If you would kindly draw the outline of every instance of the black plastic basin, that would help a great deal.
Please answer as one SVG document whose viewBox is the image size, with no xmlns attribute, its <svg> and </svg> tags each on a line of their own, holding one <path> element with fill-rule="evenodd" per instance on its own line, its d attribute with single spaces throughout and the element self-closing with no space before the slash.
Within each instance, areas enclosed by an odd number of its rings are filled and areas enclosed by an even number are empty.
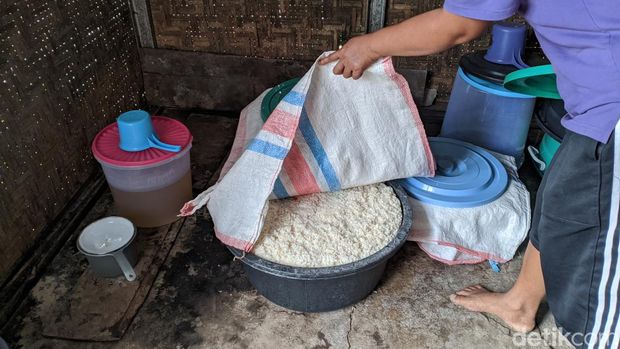
<svg viewBox="0 0 620 349">
<path fill-rule="evenodd" d="M 393 188 L 401 203 L 403 220 L 397 234 L 389 244 L 379 251 L 361 260 L 347 264 L 333 267 L 313 268 L 292 267 L 271 262 L 248 253 L 243 257 L 242 251 L 229 247 L 232 253 L 241 259 L 249 279 L 258 292 L 271 301 L 281 306 L 292 310 L 304 312 L 319 312 L 330 311 L 342 308 L 360 301 L 373 291 L 384 273 L 387 262 L 404 244 L 409 233 L 412 223 L 412 214 L 405 192 L 397 183 L 391 182 L 387 183 Z"/>
</svg>

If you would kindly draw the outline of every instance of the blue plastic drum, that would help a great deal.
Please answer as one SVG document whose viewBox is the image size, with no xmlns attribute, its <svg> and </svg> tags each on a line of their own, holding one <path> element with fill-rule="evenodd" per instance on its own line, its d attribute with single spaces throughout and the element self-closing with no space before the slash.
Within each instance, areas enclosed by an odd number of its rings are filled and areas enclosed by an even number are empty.
<svg viewBox="0 0 620 349">
<path fill-rule="evenodd" d="M 472 76 L 459 69 L 454 84 L 442 127 L 440 136 L 464 141 L 503 154 L 515 157 L 519 167 L 523 162 L 525 146 L 535 102 L 535 97 L 509 91 L 501 86 Z"/>
</svg>

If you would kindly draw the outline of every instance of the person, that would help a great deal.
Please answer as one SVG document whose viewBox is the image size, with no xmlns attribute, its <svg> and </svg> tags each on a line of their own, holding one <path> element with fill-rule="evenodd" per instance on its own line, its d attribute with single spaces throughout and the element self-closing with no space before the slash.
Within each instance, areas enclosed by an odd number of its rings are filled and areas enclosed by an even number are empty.
<svg viewBox="0 0 620 349">
<path fill-rule="evenodd" d="M 525 332 L 534 329 L 537 310 L 545 295 L 557 325 L 576 347 L 620 347 L 620 312 L 618 301 L 620 277 L 620 236 L 618 221 L 620 194 L 620 142 L 615 131 L 620 117 L 620 1 L 566 0 L 446 0 L 442 8 L 427 12 L 373 33 L 353 38 L 341 48 L 320 61 L 322 65 L 337 61 L 332 71 L 346 78 L 359 79 L 369 65 L 384 56 L 417 56 L 437 53 L 479 37 L 493 21 L 504 20 L 519 12 L 532 27 L 557 76 L 557 86 L 568 113 L 562 121 L 567 133 L 539 188 L 533 215 L 530 237 L 519 276 L 511 289 L 504 293 L 492 292 L 479 285 L 467 287 L 450 296 L 452 302 L 469 310 L 494 314 L 515 330 Z"/>
</svg>

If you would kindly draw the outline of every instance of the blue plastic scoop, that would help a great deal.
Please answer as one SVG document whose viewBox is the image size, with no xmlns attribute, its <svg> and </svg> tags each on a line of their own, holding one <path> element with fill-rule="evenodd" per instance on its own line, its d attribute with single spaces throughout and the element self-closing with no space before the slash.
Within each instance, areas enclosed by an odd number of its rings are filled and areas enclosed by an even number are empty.
<svg viewBox="0 0 620 349">
<path fill-rule="evenodd" d="M 181 146 L 167 144 L 161 141 L 157 136 L 153 127 L 149 113 L 142 110 L 133 110 L 121 114 L 117 119 L 120 141 L 119 147 L 124 151 L 133 152 L 142 151 L 151 148 L 155 148 L 166 151 L 173 152 L 180 152 Z"/>
</svg>

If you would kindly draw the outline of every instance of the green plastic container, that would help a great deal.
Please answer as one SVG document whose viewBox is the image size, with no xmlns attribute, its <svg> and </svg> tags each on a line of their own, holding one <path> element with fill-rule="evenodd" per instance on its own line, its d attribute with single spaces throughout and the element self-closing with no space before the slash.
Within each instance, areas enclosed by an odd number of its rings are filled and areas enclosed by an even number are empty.
<svg viewBox="0 0 620 349">
<path fill-rule="evenodd" d="M 531 146 L 528 147 L 528 151 L 538 170 L 542 175 L 550 165 L 553 158 L 560 147 L 561 143 L 552 138 L 550 135 L 545 133 L 538 147 L 538 148 Z"/>
</svg>

